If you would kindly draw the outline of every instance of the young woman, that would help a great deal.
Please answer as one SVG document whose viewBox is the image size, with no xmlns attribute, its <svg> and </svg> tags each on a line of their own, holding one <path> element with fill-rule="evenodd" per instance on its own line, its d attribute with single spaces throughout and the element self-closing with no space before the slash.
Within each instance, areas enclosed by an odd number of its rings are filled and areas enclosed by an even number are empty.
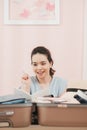
<svg viewBox="0 0 87 130">
<path fill-rule="evenodd" d="M 52 59 L 50 51 L 45 47 L 43 46 L 39 46 L 37 47 L 32 50 L 31 57 L 31 63 L 33 70 L 35 74 L 35 76 L 29 76 L 28 74 L 24 74 L 22 78 L 22 83 L 25 84 L 25 90 L 31 93 L 32 94 L 33 94 L 38 91 L 41 90 L 46 89 L 44 88 L 48 88 L 50 92 L 50 95 L 53 95 L 55 97 L 60 97 L 66 90 L 67 84 L 66 80 L 63 79 L 59 77 L 55 77 L 54 75 L 55 71 L 52 67 L 53 65 L 53 59 Z"/>
</svg>

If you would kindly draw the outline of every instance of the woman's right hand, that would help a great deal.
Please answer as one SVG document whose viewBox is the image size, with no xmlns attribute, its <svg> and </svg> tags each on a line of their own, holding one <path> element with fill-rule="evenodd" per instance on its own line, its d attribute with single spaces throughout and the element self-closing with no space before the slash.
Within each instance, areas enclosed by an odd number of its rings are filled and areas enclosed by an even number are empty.
<svg viewBox="0 0 87 130">
<path fill-rule="evenodd" d="M 28 92 L 30 91 L 30 84 L 31 80 L 28 74 L 26 73 L 24 73 L 22 77 L 22 89 Z"/>
</svg>

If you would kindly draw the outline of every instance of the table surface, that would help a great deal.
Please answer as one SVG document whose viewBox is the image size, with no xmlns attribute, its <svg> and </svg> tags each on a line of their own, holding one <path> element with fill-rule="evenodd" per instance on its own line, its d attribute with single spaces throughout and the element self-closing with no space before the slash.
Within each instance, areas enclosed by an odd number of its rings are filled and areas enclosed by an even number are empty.
<svg viewBox="0 0 87 130">
<path fill-rule="evenodd" d="M 87 130 L 87 127 L 52 127 L 46 126 L 34 125 L 30 125 L 29 127 L 15 128 L 10 127 L 0 128 L 3 130 Z"/>
</svg>

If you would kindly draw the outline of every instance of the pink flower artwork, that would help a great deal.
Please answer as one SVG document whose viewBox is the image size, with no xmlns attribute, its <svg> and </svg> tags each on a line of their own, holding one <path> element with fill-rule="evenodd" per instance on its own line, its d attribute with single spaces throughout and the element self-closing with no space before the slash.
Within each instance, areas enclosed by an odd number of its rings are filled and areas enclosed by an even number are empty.
<svg viewBox="0 0 87 130">
<path fill-rule="evenodd" d="M 26 19 L 27 18 L 28 18 L 30 14 L 29 10 L 25 9 L 24 9 L 22 13 L 20 13 L 20 17 L 22 17 Z"/>
<path fill-rule="evenodd" d="M 50 11 L 54 11 L 55 7 L 55 5 L 50 3 L 47 3 L 46 5 L 46 9 Z"/>
</svg>

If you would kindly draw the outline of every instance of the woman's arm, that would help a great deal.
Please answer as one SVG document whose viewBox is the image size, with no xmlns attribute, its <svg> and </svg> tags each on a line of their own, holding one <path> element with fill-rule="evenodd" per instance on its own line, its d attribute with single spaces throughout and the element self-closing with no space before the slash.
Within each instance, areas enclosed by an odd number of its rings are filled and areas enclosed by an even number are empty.
<svg viewBox="0 0 87 130">
<path fill-rule="evenodd" d="M 26 73 L 24 74 L 23 75 L 21 79 L 22 85 L 22 89 L 30 93 L 30 86 L 31 80 L 28 74 Z"/>
</svg>

